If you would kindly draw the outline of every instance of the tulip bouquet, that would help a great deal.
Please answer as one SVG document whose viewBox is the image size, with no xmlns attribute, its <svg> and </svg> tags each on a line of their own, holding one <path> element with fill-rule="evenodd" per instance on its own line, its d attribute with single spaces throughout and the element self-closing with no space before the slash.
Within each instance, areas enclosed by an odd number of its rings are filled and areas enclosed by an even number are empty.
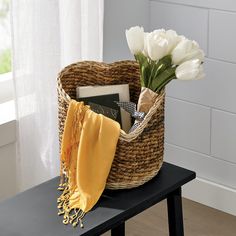
<svg viewBox="0 0 236 236">
<path fill-rule="evenodd" d="M 128 45 L 131 52 L 134 56 L 140 67 L 140 81 L 144 91 L 148 89 L 158 94 L 172 79 L 188 80 L 195 79 L 200 79 L 204 77 L 203 68 L 202 64 L 204 59 L 204 53 L 196 41 L 189 40 L 183 36 L 179 35 L 174 31 L 161 29 L 148 33 L 146 33 L 142 27 L 137 26 L 125 31 Z"/>
</svg>

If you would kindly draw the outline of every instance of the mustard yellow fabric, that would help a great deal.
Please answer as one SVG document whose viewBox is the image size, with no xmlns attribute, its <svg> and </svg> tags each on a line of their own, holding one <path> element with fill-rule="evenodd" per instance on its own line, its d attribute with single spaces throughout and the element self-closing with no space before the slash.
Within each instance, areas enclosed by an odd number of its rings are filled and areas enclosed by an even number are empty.
<svg viewBox="0 0 236 236">
<path fill-rule="evenodd" d="M 80 222 L 85 213 L 89 211 L 96 203 L 100 197 L 105 187 L 107 178 L 114 158 L 117 143 L 120 132 L 120 125 L 115 121 L 100 114 L 98 114 L 90 110 L 89 107 L 84 105 L 83 102 L 78 102 L 74 100 L 71 100 L 67 113 L 61 145 L 61 175 L 62 182 L 59 187 L 59 189 L 64 191 L 59 199 L 58 197 L 58 202 L 59 214 L 64 214 L 64 224 L 71 223 L 74 227 Z"/>
</svg>

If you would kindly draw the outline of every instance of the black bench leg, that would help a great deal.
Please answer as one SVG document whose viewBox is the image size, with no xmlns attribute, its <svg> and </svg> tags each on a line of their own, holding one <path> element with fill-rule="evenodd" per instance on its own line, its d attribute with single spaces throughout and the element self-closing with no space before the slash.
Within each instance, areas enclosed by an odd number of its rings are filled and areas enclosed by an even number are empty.
<svg viewBox="0 0 236 236">
<path fill-rule="evenodd" d="M 184 236 L 183 220 L 182 205 L 181 187 L 174 191 L 167 197 L 168 213 L 169 231 L 169 235 L 172 236 Z"/>
<path fill-rule="evenodd" d="M 122 222 L 122 223 L 111 230 L 111 236 L 125 236 L 125 222 Z"/>
</svg>

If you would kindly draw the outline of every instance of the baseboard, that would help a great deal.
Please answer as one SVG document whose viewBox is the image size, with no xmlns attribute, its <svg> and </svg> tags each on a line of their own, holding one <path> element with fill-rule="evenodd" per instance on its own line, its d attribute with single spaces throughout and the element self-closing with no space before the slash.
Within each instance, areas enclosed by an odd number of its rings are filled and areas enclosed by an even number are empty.
<svg viewBox="0 0 236 236">
<path fill-rule="evenodd" d="M 195 180 L 187 184 L 183 187 L 183 196 L 186 198 L 214 208 L 225 212 L 236 216 L 236 190 L 226 187 L 222 185 L 218 184 L 205 180 L 201 178 L 196 178 Z"/>
</svg>

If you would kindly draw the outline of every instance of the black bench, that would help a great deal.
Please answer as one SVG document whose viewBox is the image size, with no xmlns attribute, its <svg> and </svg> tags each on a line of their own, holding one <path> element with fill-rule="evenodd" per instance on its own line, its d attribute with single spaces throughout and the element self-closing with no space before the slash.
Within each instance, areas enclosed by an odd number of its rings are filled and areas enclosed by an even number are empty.
<svg viewBox="0 0 236 236">
<path fill-rule="evenodd" d="M 56 236 L 99 235 L 111 229 L 112 236 L 121 236 L 125 235 L 125 221 L 157 203 L 167 198 L 169 225 L 169 231 L 171 236 L 184 236 L 183 227 L 182 202 L 181 197 L 181 186 L 195 178 L 195 173 L 186 169 L 178 167 L 168 163 L 164 163 L 160 173 L 152 180 L 140 187 L 128 190 L 106 190 L 93 210 L 86 214 L 83 221 L 84 225 L 83 230 L 79 226 L 74 228 L 70 225 L 63 225 L 62 220 L 62 216 L 57 216 L 57 204 L 56 200 L 60 193 L 56 190 L 59 182 L 59 177 L 53 179 L 24 192 L 12 198 L 0 203 L 0 236 Z"/>
</svg>

